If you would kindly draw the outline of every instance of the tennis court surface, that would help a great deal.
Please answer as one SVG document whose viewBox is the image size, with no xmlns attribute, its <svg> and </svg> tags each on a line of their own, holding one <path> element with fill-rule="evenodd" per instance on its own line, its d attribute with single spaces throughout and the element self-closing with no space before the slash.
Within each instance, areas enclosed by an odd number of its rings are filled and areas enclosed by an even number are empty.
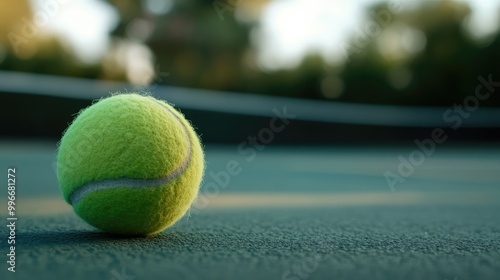
<svg viewBox="0 0 500 280">
<path fill-rule="evenodd" d="M 294 279 L 498 279 L 500 271 L 500 146 L 449 146 L 438 149 L 403 182 L 390 188 L 383 174 L 387 171 L 397 172 L 399 157 L 409 155 L 414 146 L 383 147 L 353 147 L 271 146 L 258 153 L 252 163 L 239 153 L 236 145 L 206 145 L 207 166 L 206 182 L 212 180 L 211 174 L 223 171 L 228 161 L 240 161 L 242 171 L 218 190 L 202 189 L 198 201 L 188 215 L 171 228 L 154 237 L 144 238 L 124 238 L 101 233 L 81 221 L 63 201 L 58 189 L 54 167 L 55 141 L 1 141 L 0 146 L 2 157 L 1 170 L 6 173 L 8 167 L 15 167 L 17 176 L 16 267 L 15 274 L 7 270 L 7 227 L 3 226 L 1 247 L 4 263 L 0 279 Z M 2 195 L 2 220 L 6 223 L 6 196 Z"/>
</svg>

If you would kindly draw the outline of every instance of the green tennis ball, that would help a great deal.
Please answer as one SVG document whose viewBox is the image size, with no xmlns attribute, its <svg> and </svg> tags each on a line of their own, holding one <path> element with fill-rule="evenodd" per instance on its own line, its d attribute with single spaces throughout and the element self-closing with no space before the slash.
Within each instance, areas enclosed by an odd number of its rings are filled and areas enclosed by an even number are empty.
<svg viewBox="0 0 500 280">
<path fill-rule="evenodd" d="M 184 215 L 197 195 L 204 171 L 204 155 L 198 136 L 184 116 L 167 103 L 150 97 L 136 94 L 119 94 L 102 100 L 82 111 L 65 132 L 59 144 L 57 158 L 57 176 L 64 199 L 72 206 L 76 214 L 92 226 L 110 233 L 128 235 L 150 235 L 161 231 L 172 225 Z"/>
</svg>

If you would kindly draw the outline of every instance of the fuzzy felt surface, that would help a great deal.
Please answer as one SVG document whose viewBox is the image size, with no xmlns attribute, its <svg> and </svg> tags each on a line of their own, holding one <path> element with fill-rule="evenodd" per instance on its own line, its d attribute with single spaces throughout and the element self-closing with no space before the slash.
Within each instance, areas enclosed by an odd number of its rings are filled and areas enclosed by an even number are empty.
<svg viewBox="0 0 500 280">
<path fill-rule="evenodd" d="M 203 151 L 198 137 L 184 116 L 167 104 L 154 98 L 135 94 L 120 94 L 101 100 L 80 113 L 64 134 L 59 146 L 57 161 L 58 180 L 65 200 L 73 206 L 76 213 L 91 225 L 108 232 L 131 235 L 146 235 L 158 232 L 175 223 L 188 209 L 198 192 L 204 169 Z"/>
</svg>

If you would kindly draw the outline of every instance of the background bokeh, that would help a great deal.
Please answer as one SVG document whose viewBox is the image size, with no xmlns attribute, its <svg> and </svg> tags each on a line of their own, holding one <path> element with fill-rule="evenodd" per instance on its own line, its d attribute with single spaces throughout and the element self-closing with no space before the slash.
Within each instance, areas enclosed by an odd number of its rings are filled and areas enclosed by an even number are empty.
<svg viewBox="0 0 500 280">
<path fill-rule="evenodd" d="M 17 259 L 18 273 L 0 270 L 0 280 L 63 279 L 240 279 L 500 279 L 500 32 L 500 0 L 0 0 L 0 168 L 7 188 L 7 170 L 16 168 Z M 173 227 L 152 238 L 118 238 L 97 231 L 78 218 L 62 198 L 56 173 L 58 141 L 80 110 L 115 92 L 140 92 L 170 102 L 190 120 L 205 146 L 206 171 L 198 196 L 187 215 Z M 0 252 L 7 261 L 9 227 L 0 226 Z M 0 195 L 0 216 L 7 224 L 7 191 Z M 102 170 L 121 168 L 114 158 L 107 159 Z M 140 144 L 143 139 L 137 138 L 130 145 Z M 306 276 L 296 270 L 305 267 Z"/>
<path fill-rule="evenodd" d="M 155 84 L 255 94 L 284 96 L 330 101 L 382 104 L 440 106 L 451 106 L 475 91 L 478 76 L 500 72 L 500 2 L 492 0 L 377 1 L 279 0 L 119 0 L 34 0 L 0 1 L 0 70 L 89 78 L 106 81 L 122 81 L 137 85 Z M 482 107 L 500 107 L 500 97 L 496 95 L 484 101 Z"/>
</svg>

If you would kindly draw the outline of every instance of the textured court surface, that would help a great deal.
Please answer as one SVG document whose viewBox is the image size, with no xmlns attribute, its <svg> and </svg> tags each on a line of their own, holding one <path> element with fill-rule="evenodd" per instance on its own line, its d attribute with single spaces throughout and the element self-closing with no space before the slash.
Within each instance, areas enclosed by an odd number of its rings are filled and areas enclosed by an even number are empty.
<svg viewBox="0 0 500 280">
<path fill-rule="evenodd" d="M 207 147 L 208 173 L 221 171 L 230 159 L 241 163 L 242 172 L 212 198 L 208 206 L 194 210 L 172 228 L 153 238 L 120 238 L 97 232 L 78 219 L 60 199 L 52 165 L 55 143 L 0 142 L 1 161 L 0 172 L 6 172 L 7 166 L 15 166 L 18 171 L 18 208 L 16 273 L 7 272 L 6 226 L 2 226 L 0 252 L 4 259 L 0 279 L 229 279 L 452 279 L 500 279 L 500 149 L 494 146 L 470 147 L 443 147 L 416 168 L 415 172 L 392 193 L 383 176 L 384 171 L 397 169 L 399 155 L 407 156 L 413 147 L 381 148 L 345 148 L 269 147 L 250 162 L 232 146 Z M 5 208 L 6 195 L 1 194 L 1 207 Z M 0 209 L 5 224 L 5 209 Z M 277 201 L 279 206 L 273 207 L 273 201 Z M 213 179 L 206 177 L 206 183 Z"/>
</svg>

